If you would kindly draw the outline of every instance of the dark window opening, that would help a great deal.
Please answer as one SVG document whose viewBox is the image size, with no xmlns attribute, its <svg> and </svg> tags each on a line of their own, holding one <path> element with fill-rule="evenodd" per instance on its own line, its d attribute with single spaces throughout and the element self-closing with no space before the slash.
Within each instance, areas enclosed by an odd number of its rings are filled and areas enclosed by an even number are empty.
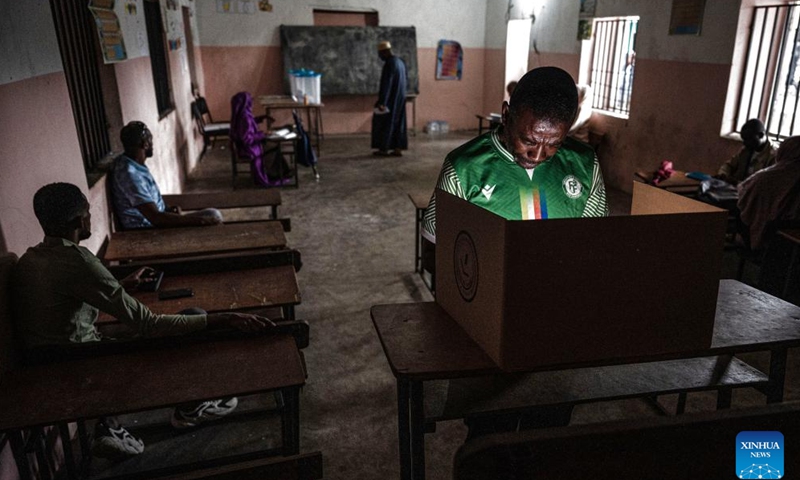
<svg viewBox="0 0 800 480">
<path fill-rule="evenodd" d="M 160 5 L 158 1 L 146 0 L 144 4 L 145 19 L 156 98 L 159 116 L 164 117 L 174 109 L 171 89 L 167 53 L 164 38 L 164 31 Z"/>
</svg>

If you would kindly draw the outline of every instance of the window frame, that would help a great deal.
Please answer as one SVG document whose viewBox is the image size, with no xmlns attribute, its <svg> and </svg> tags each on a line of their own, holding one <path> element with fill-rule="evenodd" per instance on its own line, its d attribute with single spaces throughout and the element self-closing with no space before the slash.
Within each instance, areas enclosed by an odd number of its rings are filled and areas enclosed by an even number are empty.
<svg viewBox="0 0 800 480">
<path fill-rule="evenodd" d="M 169 64 L 169 54 L 166 47 L 164 25 L 160 2 L 156 0 L 144 0 L 143 5 L 153 81 L 159 120 L 163 119 L 175 110 L 175 105 L 171 82 L 171 74 Z"/>
<path fill-rule="evenodd" d="M 615 17 L 598 17 L 593 19 L 591 38 L 585 42 L 586 47 L 581 55 L 586 55 L 587 82 L 592 88 L 592 105 L 593 111 L 606 115 L 627 119 L 630 115 L 632 93 L 635 76 L 635 53 L 636 41 L 640 16 L 617 16 Z M 607 77 L 601 82 L 597 77 Z M 630 62 L 628 58 L 630 54 L 634 54 Z"/>
</svg>

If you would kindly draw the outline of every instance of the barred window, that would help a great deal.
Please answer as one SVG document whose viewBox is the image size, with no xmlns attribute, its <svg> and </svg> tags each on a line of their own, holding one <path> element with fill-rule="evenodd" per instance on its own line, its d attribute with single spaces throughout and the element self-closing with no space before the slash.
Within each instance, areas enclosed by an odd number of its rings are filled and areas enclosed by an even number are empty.
<svg viewBox="0 0 800 480">
<path fill-rule="evenodd" d="M 164 38 L 165 34 L 162 19 L 160 2 L 151 0 L 144 0 L 144 7 L 145 18 L 149 48 L 158 112 L 160 117 L 164 117 L 174 109 L 172 94 L 170 86 L 170 77 Z"/>
<path fill-rule="evenodd" d="M 736 116 L 736 132 L 749 118 L 759 118 L 764 121 L 768 135 L 779 139 L 798 134 L 800 130 L 800 122 L 796 121 L 798 109 L 800 78 L 800 39 L 798 27 L 800 20 L 800 4 L 755 7 L 750 33 Z"/>
<path fill-rule="evenodd" d="M 51 0 L 51 8 L 60 50 L 81 151 L 86 173 L 96 171 L 103 159 L 111 153 L 112 146 L 110 141 L 98 58 L 98 50 L 95 26 L 86 2 L 77 2 L 69 0 Z"/>
<path fill-rule="evenodd" d="M 629 114 L 635 63 L 635 42 L 639 16 L 630 17 L 600 18 L 594 19 L 591 43 L 590 78 L 593 94 L 592 105 L 593 109 L 615 114 L 628 118 Z"/>
</svg>

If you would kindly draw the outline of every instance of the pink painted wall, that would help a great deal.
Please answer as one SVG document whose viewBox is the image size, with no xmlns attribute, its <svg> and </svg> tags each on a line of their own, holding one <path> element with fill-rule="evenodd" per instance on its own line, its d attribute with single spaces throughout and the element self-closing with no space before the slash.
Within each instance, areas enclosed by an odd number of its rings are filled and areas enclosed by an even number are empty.
<svg viewBox="0 0 800 480">
<path fill-rule="evenodd" d="M 592 131 L 603 136 L 598 151 L 607 184 L 631 192 L 634 171 L 639 170 L 654 170 L 662 160 L 671 160 L 678 170 L 715 173 L 718 167 L 741 147 L 740 143 L 719 137 L 726 92 L 721 86 L 727 83 L 731 65 L 637 59 L 631 102 L 630 118 L 626 120 L 596 113 L 592 117 Z"/>
<path fill-rule="evenodd" d="M 266 94 L 271 95 L 283 94 L 283 71 L 279 47 L 256 46 L 223 47 L 205 46 L 200 48 L 204 67 L 204 92 L 214 116 L 230 118 L 230 98 L 239 91 L 249 91 L 255 96 Z M 455 130 L 476 128 L 474 115 L 484 110 L 483 94 L 485 78 L 485 49 L 464 49 L 464 71 L 461 81 L 439 81 L 435 80 L 436 48 L 419 48 L 417 57 L 420 73 L 420 93 L 416 104 L 418 130 L 429 120 L 444 120 L 450 123 L 450 128 Z M 371 127 L 371 113 L 375 100 L 375 96 L 323 96 L 323 118 L 325 133 L 358 133 L 369 132 Z M 291 120 L 286 112 L 275 119 L 279 124 Z M 409 127 L 411 127 L 411 107 L 408 108 Z"/>
<path fill-rule="evenodd" d="M 43 185 L 54 182 L 69 182 L 77 185 L 88 193 L 86 180 L 64 73 L 58 72 L 39 76 L 6 84 L 0 86 L 0 144 L 2 148 L 0 159 L 0 230 L 7 250 L 20 255 L 30 246 L 41 241 L 43 234 L 33 213 L 32 200 L 33 194 Z M 97 228 L 102 232 L 103 225 L 101 220 Z M 99 212 L 93 207 L 92 214 Z"/>
</svg>

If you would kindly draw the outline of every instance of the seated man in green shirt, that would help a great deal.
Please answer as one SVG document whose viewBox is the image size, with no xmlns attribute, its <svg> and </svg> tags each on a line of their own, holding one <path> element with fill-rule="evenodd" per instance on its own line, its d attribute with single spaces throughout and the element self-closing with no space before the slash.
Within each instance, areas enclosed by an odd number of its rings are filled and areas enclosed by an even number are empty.
<svg viewBox="0 0 800 480">
<path fill-rule="evenodd" d="M 596 156 L 589 146 L 566 136 L 575 118 L 578 105 L 578 95 L 575 83 L 567 72 L 554 67 L 542 67 L 530 71 L 520 80 L 508 102 L 503 102 L 501 126 L 470 141 L 447 154 L 436 187 L 511 220 L 607 216 L 608 211 L 602 174 Z M 436 199 L 434 193 L 426 210 L 423 225 L 423 237 L 435 244 Z"/>
<path fill-rule="evenodd" d="M 123 284 L 134 286 L 139 283 L 143 268 L 121 282 L 116 280 L 95 255 L 78 243 L 91 236 L 91 218 L 88 201 L 79 188 L 69 183 L 53 183 L 43 187 L 33 196 L 34 212 L 45 234 L 42 243 L 28 249 L 17 264 L 14 273 L 14 289 L 16 326 L 30 355 L 36 355 L 48 346 L 101 341 L 102 337 L 95 325 L 99 310 L 114 316 L 142 336 L 178 335 L 213 327 L 232 327 L 245 332 L 259 332 L 275 326 L 269 319 L 255 315 L 231 313 L 157 315 L 125 291 Z M 100 419 L 96 427 L 93 448 L 95 455 L 117 459 L 142 453 L 144 446 L 113 418 Z M 174 427 L 186 427 L 219 418 L 236 408 L 237 398 L 231 397 L 176 408 L 172 420 Z"/>
<path fill-rule="evenodd" d="M 542 67 L 530 71 L 520 79 L 508 102 L 503 102 L 501 126 L 470 141 L 447 154 L 436 187 L 510 220 L 533 220 L 553 218 L 598 217 L 609 215 L 602 175 L 598 161 L 591 147 L 566 136 L 577 115 L 578 95 L 575 82 L 567 72 L 554 67 Z M 471 437 L 494 432 L 568 424 L 573 407 L 545 407 L 523 415 L 506 414 L 465 419 Z M 424 263 L 429 271 L 436 231 L 436 196 L 435 191 L 423 218 Z"/>
</svg>

